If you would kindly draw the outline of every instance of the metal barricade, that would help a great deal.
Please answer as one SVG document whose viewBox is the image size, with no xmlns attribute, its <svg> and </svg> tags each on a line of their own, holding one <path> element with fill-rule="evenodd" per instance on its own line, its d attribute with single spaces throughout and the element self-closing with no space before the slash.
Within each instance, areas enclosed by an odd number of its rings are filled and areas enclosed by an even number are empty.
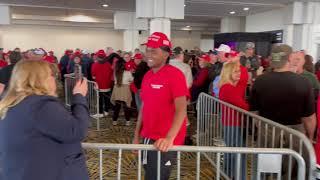
<svg viewBox="0 0 320 180">
<path fill-rule="evenodd" d="M 200 179 L 201 166 L 201 153 L 210 153 L 215 154 L 217 167 L 214 168 L 215 172 L 215 176 L 217 180 L 222 179 L 220 168 L 222 155 L 227 153 L 234 154 L 236 157 L 237 164 L 236 162 L 235 174 L 234 179 L 238 180 L 242 179 L 240 173 L 242 155 L 249 155 L 258 154 L 271 155 L 288 156 L 296 160 L 297 164 L 297 180 L 304 180 L 306 172 L 305 163 L 302 157 L 296 152 L 292 150 L 288 149 L 276 149 L 254 148 L 233 148 L 225 147 L 183 146 L 176 146 L 169 150 L 177 153 L 177 162 L 175 166 L 177 170 L 176 179 L 179 180 L 181 179 L 181 170 L 184 164 L 181 163 L 181 154 L 187 152 L 196 153 L 196 172 L 195 179 L 198 180 Z M 95 150 L 99 151 L 97 160 L 99 164 L 99 179 L 102 180 L 104 179 L 104 171 L 107 171 L 104 162 L 104 150 L 113 151 L 118 151 L 117 158 L 117 179 L 120 180 L 121 178 L 122 161 L 123 153 L 127 150 L 130 154 L 133 151 L 137 151 L 137 178 L 135 179 L 141 180 L 142 153 L 144 151 L 156 151 L 153 145 L 144 145 L 122 144 L 110 144 L 88 143 L 83 143 L 83 148 L 87 150 Z M 157 174 L 154 175 L 160 180 L 161 168 L 160 169 L 161 156 L 161 152 L 157 151 L 158 158 L 157 159 Z M 260 180 L 260 177 L 256 178 Z"/>
<path fill-rule="evenodd" d="M 96 120 L 97 128 L 98 132 L 100 129 L 100 118 L 93 115 L 99 114 L 99 92 L 97 88 L 96 90 L 96 83 L 93 81 L 88 81 L 88 91 L 87 98 L 90 116 Z M 65 77 L 65 82 L 64 86 L 65 92 L 65 103 L 69 108 L 71 105 L 71 101 L 73 94 L 73 87 L 74 87 L 76 82 L 75 77 L 72 76 L 72 74 L 66 74 Z"/>
<path fill-rule="evenodd" d="M 297 130 L 303 130 L 303 126 L 285 126 L 242 109 L 222 101 L 216 98 L 203 93 L 199 97 L 197 107 L 197 146 L 239 147 L 256 148 L 269 148 L 272 150 L 286 148 L 290 149 L 300 154 L 303 158 L 306 164 L 307 170 L 307 176 L 309 180 L 314 179 L 314 174 L 316 167 L 316 162 L 314 150 L 312 145 L 308 138 L 302 133 Z M 269 159 L 283 162 L 283 165 L 279 167 L 285 177 L 284 179 L 292 179 L 296 172 L 296 162 L 293 161 L 291 157 L 285 158 L 275 156 L 271 156 Z M 265 158 L 262 156 L 255 156 L 251 154 L 250 156 L 246 155 L 246 163 L 250 163 L 251 166 L 248 172 L 252 177 L 256 176 L 260 166 Z M 235 157 L 227 154 L 225 154 L 223 164 L 226 176 L 233 176 L 232 172 L 228 172 L 234 165 L 235 161 Z M 216 158 L 213 154 L 205 153 L 206 158 L 214 164 Z"/>
</svg>

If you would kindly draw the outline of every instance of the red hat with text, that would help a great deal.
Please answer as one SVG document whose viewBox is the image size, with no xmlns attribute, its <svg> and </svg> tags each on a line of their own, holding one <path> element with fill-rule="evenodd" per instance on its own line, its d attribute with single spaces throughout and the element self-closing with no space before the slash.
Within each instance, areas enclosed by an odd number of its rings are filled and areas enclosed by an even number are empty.
<svg viewBox="0 0 320 180">
<path fill-rule="evenodd" d="M 170 41 L 167 36 L 163 33 L 159 32 L 154 32 L 153 34 L 148 37 L 148 41 L 143 45 L 146 45 L 147 47 L 154 48 L 159 48 L 165 46 L 170 48 L 171 50 L 172 46 L 172 45 Z"/>
<path fill-rule="evenodd" d="M 143 59 L 143 55 L 139 53 L 137 54 L 135 54 L 134 59 L 142 60 Z"/>
<path fill-rule="evenodd" d="M 206 62 L 210 62 L 211 60 L 209 55 L 208 54 L 204 54 L 200 56 L 200 59 L 206 61 Z"/>
<path fill-rule="evenodd" d="M 103 51 L 102 49 L 98 51 L 94 54 L 98 57 L 101 58 L 105 58 L 107 56 L 104 50 Z"/>
</svg>

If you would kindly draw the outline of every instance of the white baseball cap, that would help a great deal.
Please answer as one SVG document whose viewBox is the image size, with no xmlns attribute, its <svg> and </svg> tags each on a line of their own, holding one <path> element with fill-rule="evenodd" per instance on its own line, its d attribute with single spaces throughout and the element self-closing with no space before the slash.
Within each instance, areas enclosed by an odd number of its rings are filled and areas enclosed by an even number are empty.
<svg viewBox="0 0 320 180">
<path fill-rule="evenodd" d="M 33 53 L 37 55 L 45 55 L 46 53 L 43 49 L 39 48 L 35 49 L 34 49 Z"/>
<path fill-rule="evenodd" d="M 230 53 L 231 51 L 231 49 L 228 45 L 222 44 L 218 47 L 220 48 L 215 49 L 216 51 L 221 52 Z"/>
<path fill-rule="evenodd" d="M 83 51 L 82 49 L 82 54 L 90 54 L 90 52 L 88 50 L 84 49 Z"/>
</svg>

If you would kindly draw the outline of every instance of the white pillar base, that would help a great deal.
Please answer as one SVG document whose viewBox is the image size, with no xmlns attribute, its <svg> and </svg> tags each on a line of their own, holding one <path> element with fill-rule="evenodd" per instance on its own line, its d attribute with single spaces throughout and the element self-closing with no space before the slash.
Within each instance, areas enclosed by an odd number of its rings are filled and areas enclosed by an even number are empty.
<svg viewBox="0 0 320 180">
<path fill-rule="evenodd" d="M 170 40 L 171 32 L 171 23 L 170 19 L 164 18 L 154 18 L 156 19 L 151 19 L 150 22 L 150 34 L 154 33 L 155 32 L 161 32 L 167 35 L 167 36 Z"/>
<path fill-rule="evenodd" d="M 135 49 L 138 48 L 139 48 L 139 41 L 138 39 L 139 35 L 139 31 L 137 30 L 125 30 L 123 36 L 123 41 L 124 51 L 128 51 L 129 53 L 129 51 L 134 52 Z"/>
</svg>

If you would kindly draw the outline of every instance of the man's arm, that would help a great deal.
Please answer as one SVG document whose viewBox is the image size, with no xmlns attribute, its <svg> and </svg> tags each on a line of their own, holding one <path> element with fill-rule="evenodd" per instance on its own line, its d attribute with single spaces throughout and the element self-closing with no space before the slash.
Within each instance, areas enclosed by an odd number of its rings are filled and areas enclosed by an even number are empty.
<svg viewBox="0 0 320 180">
<path fill-rule="evenodd" d="M 187 87 L 188 89 L 192 87 L 193 80 L 192 71 L 190 67 L 191 66 L 188 66 L 187 71 L 187 78 L 186 76 L 187 80 Z"/>
<path fill-rule="evenodd" d="M 166 136 L 166 138 L 162 138 L 157 140 L 154 144 L 155 147 L 161 151 L 166 152 L 173 146 L 173 142 L 181 127 L 187 115 L 187 101 L 186 96 L 181 96 L 183 97 L 178 97 L 174 99 L 176 109 L 173 122 L 171 127 Z"/>
<path fill-rule="evenodd" d="M 1 96 L 4 91 L 5 87 L 5 85 L 4 84 L 0 83 L 0 94 Z"/>
<path fill-rule="evenodd" d="M 140 133 L 142 125 L 142 116 L 143 102 L 139 111 L 138 117 L 135 130 L 133 144 L 139 144 L 140 137 Z"/>
<path fill-rule="evenodd" d="M 312 115 L 308 117 L 304 117 L 303 116 L 302 121 L 306 130 L 307 136 L 311 141 L 314 139 L 315 130 L 316 128 L 316 117 L 315 113 L 313 114 Z"/>
</svg>

